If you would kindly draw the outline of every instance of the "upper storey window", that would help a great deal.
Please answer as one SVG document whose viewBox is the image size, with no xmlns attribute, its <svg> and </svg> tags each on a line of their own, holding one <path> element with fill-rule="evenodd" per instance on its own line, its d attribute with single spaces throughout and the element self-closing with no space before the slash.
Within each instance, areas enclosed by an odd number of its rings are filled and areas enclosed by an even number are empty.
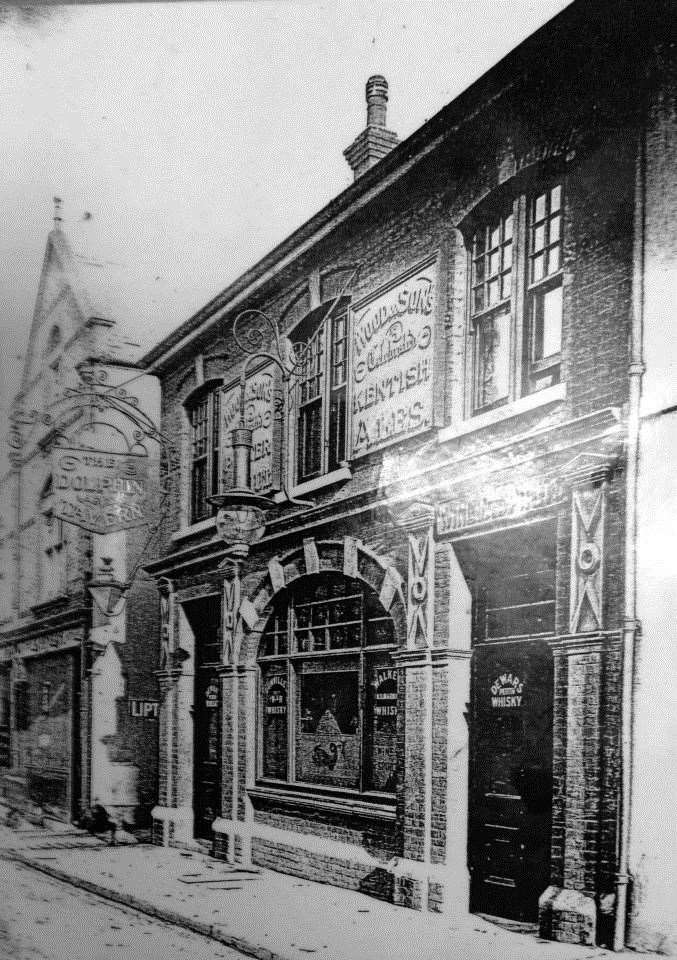
<svg viewBox="0 0 677 960">
<path fill-rule="evenodd" d="M 470 314 L 473 343 L 472 413 L 481 413 L 528 393 L 559 383 L 562 322 L 562 242 L 563 187 L 558 182 L 529 195 L 523 194 L 499 208 L 494 206 L 486 216 L 476 220 L 471 240 Z"/>
<path fill-rule="evenodd" d="M 191 522 L 195 523 L 211 516 L 214 510 L 207 498 L 219 492 L 220 387 L 204 394 L 191 402 L 188 408 L 191 436 L 191 497 L 190 502 Z"/>
<path fill-rule="evenodd" d="M 307 315 L 295 332 L 293 340 L 302 359 L 296 376 L 296 482 L 301 483 L 335 470 L 345 458 L 346 430 L 347 346 L 348 324 L 347 305 L 339 305 L 327 316 L 332 304 L 326 304 Z"/>
<path fill-rule="evenodd" d="M 555 381 L 552 376 L 558 376 L 561 346 L 562 320 L 562 187 L 558 184 L 534 197 L 531 202 L 529 214 L 528 300 L 529 320 L 529 385 L 532 390 Z"/>
</svg>

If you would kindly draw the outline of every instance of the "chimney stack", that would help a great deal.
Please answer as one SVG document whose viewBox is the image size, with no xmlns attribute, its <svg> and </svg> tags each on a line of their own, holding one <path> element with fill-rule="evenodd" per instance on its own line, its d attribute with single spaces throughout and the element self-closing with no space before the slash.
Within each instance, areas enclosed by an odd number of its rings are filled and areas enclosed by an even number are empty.
<svg viewBox="0 0 677 960">
<path fill-rule="evenodd" d="M 383 76 L 375 75 L 368 79 L 366 86 L 367 126 L 344 152 L 347 161 L 353 170 L 356 179 L 385 156 L 399 141 L 395 132 L 386 129 L 386 115 L 388 96 L 388 84 Z"/>
</svg>

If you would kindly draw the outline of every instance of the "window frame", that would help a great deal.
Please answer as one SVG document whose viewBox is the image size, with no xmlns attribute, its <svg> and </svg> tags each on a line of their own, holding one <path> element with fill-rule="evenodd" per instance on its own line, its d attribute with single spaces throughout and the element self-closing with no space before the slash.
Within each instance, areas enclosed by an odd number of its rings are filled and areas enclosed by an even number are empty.
<svg viewBox="0 0 677 960">
<path fill-rule="evenodd" d="M 221 405 L 222 381 L 220 379 L 202 385 L 198 390 L 193 392 L 184 402 L 189 434 L 188 443 L 188 503 L 189 525 L 193 525 L 209 519 L 215 515 L 216 507 L 208 502 L 208 498 L 220 492 L 221 484 Z M 201 496 L 196 487 L 196 468 L 200 468 L 203 478 L 202 482 L 204 491 Z M 199 426 L 205 430 L 198 442 L 205 444 L 196 457 L 196 447 L 198 440 L 195 433 Z M 204 415 L 197 419 L 200 409 L 204 409 Z"/>
<path fill-rule="evenodd" d="M 292 413 L 289 424 L 290 452 L 288 466 L 293 486 L 310 482 L 338 470 L 346 461 L 348 436 L 348 400 L 350 319 L 349 298 L 344 296 L 338 303 L 336 299 L 326 301 L 307 313 L 289 334 L 290 342 L 295 345 L 301 358 L 290 386 L 290 394 Z M 317 420 L 312 430 L 314 436 L 308 437 L 307 433 L 314 410 Z"/>
<path fill-rule="evenodd" d="M 360 594 L 360 632 L 359 645 L 331 648 L 329 631 L 341 628 L 341 621 L 325 625 L 325 649 L 299 649 L 295 644 L 296 635 L 319 632 L 317 625 L 299 625 L 296 610 L 355 601 L 357 593 L 335 596 L 330 592 L 326 599 L 308 599 L 311 579 L 315 581 L 313 588 L 321 584 L 320 574 L 304 576 L 304 585 L 294 584 L 278 599 L 284 603 L 284 628 L 276 629 L 279 622 L 278 609 L 274 606 L 261 634 L 257 659 L 258 680 L 256 781 L 258 786 L 316 793 L 345 793 L 367 799 L 372 796 L 380 802 L 394 801 L 396 788 L 394 780 L 396 766 L 398 715 L 392 720 L 393 784 L 387 790 L 373 787 L 372 728 L 376 719 L 374 694 L 370 690 L 376 670 L 397 670 L 391 655 L 397 650 L 394 620 L 382 606 L 378 617 L 368 614 L 369 604 L 379 606 L 377 594 L 363 581 L 345 576 L 337 571 L 326 571 Z M 304 778 L 298 767 L 299 738 L 302 733 L 302 703 L 304 678 L 323 677 L 332 674 L 356 674 L 358 707 L 356 733 L 358 742 L 357 785 L 330 783 L 320 779 Z M 269 679 L 273 688 L 281 677 L 286 691 L 286 743 L 283 765 L 286 775 L 278 777 L 265 771 L 265 700 Z M 391 638 L 387 643 L 367 643 L 369 623 L 388 622 Z M 284 650 L 280 650 L 280 641 L 275 639 L 273 653 L 265 653 L 265 644 L 270 636 L 284 636 Z"/>
<path fill-rule="evenodd" d="M 562 339 L 564 328 L 564 241 L 566 226 L 566 177 L 559 171 L 517 184 L 513 181 L 498 190 L 471 213 L 462 225 L 468 268 L 466 305 L 468 347 L 466 355 L 465 419 L 470 420 L 561 383 Z M 481 365 L 481 336 L 484 327 L 507 317 L 508 337 L 505 377 L 506 389 L 493 400 L 481 395 L 486 388 Z M 558 333 L 559 349 L 546 357 L 538 357 L 536 311 L 548 293 L 557 289 L 561 290 Z M 532 281 L 532 265 L 541 251 L 535 248 L 535 230 L 546 223 L 544 248 L 546 260 L 549 250 L 557 248 L 558 264 L 557 269 Z M 504 221 L 512 217 L 510 269 L 506 271 L 503 259 L 505 240 Z M 545 217 L 535 221 L 536 200 L 543 195 L 547 196 Z M 489 285 L 492 281 L 499 284 L 498 300 L 489 302 Z M 549 226 L 556 218 L 559 228 L 558 238 L 550 244 Z M 492 227 L 499 224 L 501 231 L 500 244 L 491 244 Z M 502 297 L 502 278 L 510 273 L 510 294 Z M 488 270 L 489 260 L 498 252 L 501 258 L 497 270 Z M 551 208 L 551 194 L 559 188 L 559 205 L 554 212 Z M 483 232 L 485 239 L 483 249 L 478 249 L 477 238 Z M 481 260 L 484 269 L 480 278 L 476 267 Z M 478 307 L 478 292 L 482 288 L 483 300 Z"/>
</svg>

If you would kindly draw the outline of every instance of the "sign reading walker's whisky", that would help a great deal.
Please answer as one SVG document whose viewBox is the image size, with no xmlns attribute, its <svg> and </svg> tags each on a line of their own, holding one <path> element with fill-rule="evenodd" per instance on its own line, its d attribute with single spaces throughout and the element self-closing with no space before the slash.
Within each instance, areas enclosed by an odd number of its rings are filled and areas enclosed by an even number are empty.
<svg viewBox="0 0 677 960">
<path fill-rule="evenodd" d="M 245 426 L 252 430 L 251 475 L 251 489 L 258 494 L 279 486 L 278 455 L 279 443 L 275 435 L 278 423 L 275 417 L 275 386 L 272 368 L 268 367 L 250 376 L 246 381 L 244 421 Z M 230 432 L 238 427 L 240 419 L 240 388 L 238 384 L 222 394 L 222 435 L 223 465 L 222 469 L 224 490 L 233 485 L 233 449 L 230 443 Z"/>
<path fill-rule="evenodd" d="M 157 499 L 157 487 L 148 481 L 157 462 L 145 456 L 57 447 L 53 455 L 52 486 L 54 503 L 53 510 L 54 516 L 92 532 L 104 534 L 135 528 L 151 522 Z"/>
<path fill-rule="evenodd" d="M 353 329 L 351 364 L 351 395 L 352 417 L 350 458 L 355 458 L 422 432 L 433 425 L 433 365 L 437 275 L 437 260 L 432 260 L 406 274 L 352 307 Z"/>
</svg>

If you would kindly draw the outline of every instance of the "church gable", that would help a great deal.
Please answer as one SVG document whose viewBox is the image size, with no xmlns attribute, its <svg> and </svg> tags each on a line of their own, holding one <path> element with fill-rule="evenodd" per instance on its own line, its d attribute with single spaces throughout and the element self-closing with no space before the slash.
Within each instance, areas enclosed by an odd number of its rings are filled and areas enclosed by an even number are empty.
<svg viewBox="0 0 677 960">
<path fill-rule="evenodd" d="M 28 390 L 31 385 L 59 355 L 63 348 L 82 327 L 88 318 L 89 311 L 83 292 L 78 289 L 77 274 L 73 267 L 72 254 L 64 237 L 60 230 L 53 230 L 49 236 L 34 311 L 22 381 L 22 392 Z"/>
</svg>

